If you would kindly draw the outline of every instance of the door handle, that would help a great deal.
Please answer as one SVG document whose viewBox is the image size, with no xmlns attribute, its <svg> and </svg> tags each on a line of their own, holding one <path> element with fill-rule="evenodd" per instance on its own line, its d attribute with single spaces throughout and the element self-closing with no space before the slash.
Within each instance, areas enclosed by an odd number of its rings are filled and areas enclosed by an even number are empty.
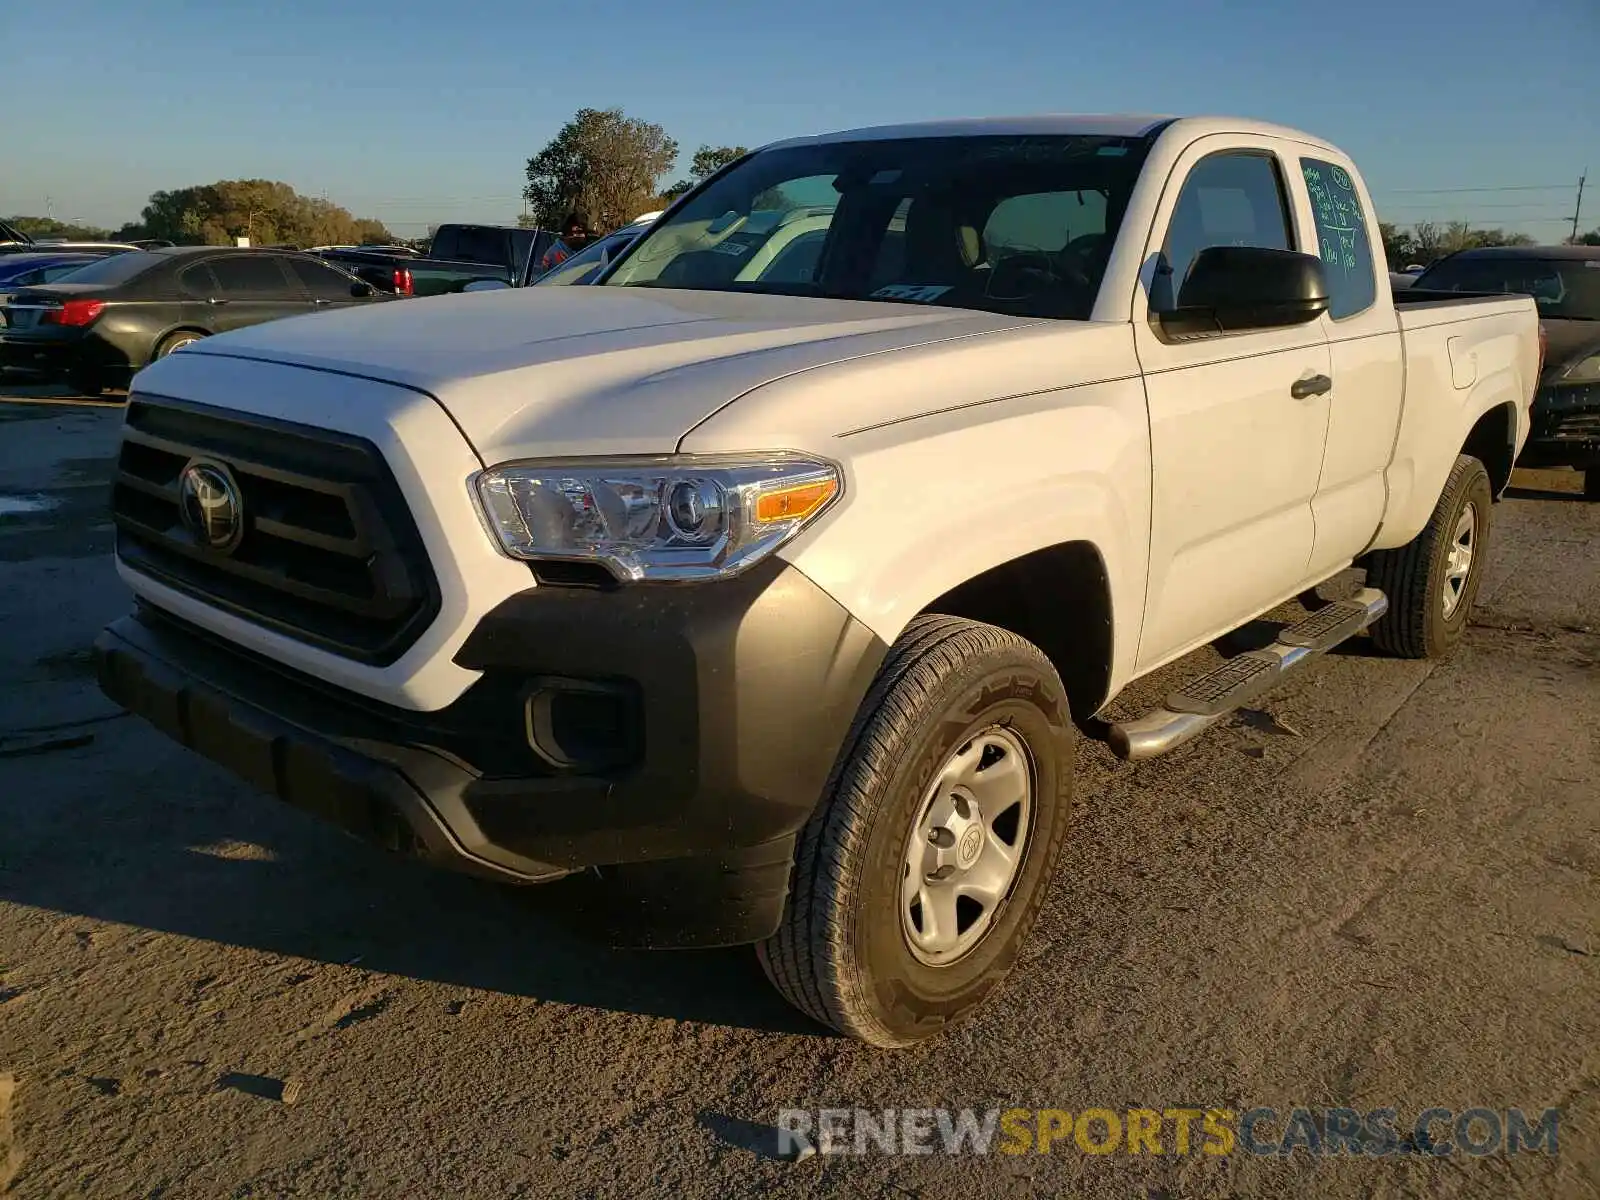
<svg viewBox="0 0 1600 1200">
<path fill-rule="evenodd" d="M 1290 394 L 1294 399 L 1304 399 L 1314 396 L 1326 394 L 1332 390 L 1333 382 L 1329 376 L 1322 374 L 1318 374 L 1308 378 L 1298 379 L 1291 385 Z"/>
<path fill-rule="evenodd" d="M 229 304 L 229 299 L 212 297 L 207 300 L 208 305 L 219 306 Z"/>
<path fill-rule="evenodd" d="M 326 306 L 330 304 L 330 300 L 323 298 L 314 298 L 312 302 L 315 306 Z"/>
</svg>

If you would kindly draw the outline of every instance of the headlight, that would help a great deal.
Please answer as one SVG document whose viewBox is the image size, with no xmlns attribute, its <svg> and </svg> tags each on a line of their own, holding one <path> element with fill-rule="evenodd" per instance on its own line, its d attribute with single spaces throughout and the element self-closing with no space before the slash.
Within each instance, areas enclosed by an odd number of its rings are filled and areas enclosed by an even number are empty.
<svg viewBox="0 0 1600 1200">
<path fill-rule="evenodd" d="M 788 453 L 756 456 L 675 456 L 597 461 L 576 459 L 508 464 L 477 474 L 474 487 L 488 526 L 507 555 L 524 560 L 590 561 L 602 564 L 620 580 L 697 580 L 733 575 L 765 557 L 827 508 L 843 490 L 840 471 L 831 463 Z"/>
<path fill-rule="evenodd" d="M 1589 356 L 1566 368 L 1560 377 L 1563 382 L 1591 382 L 1600 381 L 1600 352 Z"/>
</svg>

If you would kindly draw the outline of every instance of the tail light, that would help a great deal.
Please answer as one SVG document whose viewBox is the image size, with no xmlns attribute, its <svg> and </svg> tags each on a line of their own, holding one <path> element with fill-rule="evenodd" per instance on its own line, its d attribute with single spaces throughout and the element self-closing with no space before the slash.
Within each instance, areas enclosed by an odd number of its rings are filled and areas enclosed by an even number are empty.
<svg viewBox="0 0 1600 1200">
<path fill-rule="evenodd" d="M 412 271 L 405 268 L 396 268 L 393 272 L 393 289 L 396 295 L 410 296 L 414 295 L 414 283 Z"/>
<path fill-rule="evenodd" d="M 76 299 L 64 302 L 60 308 L 45 310 L 40 319 L 42 324 L 50 324 L 71 327 L 80 327 L 89 325 L 99 316 L 105 307 L 104 301 Z"/>
</svg>

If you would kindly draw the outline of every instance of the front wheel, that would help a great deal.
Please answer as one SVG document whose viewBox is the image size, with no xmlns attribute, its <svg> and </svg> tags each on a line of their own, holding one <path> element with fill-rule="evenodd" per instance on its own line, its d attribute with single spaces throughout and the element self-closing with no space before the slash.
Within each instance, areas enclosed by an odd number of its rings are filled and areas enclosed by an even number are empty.
<svg viewBox="0 0 1600 1200">
<path fill-rule="evenodd" d="M 972 1010 L 1008 973 L 1043 899 L 1067 830 L 1074 732 L 1066 694 L 1054 667 L 1038 648 L 1001 628 L 936 614 L 915 619 L 893 646 L 853 725 L 823 801 L 800 838 L 788 912 L 776 934 L 757 949 L 770 980 L 792 1004 L 826 1025 L 875 1045 L 895 1048 L 923 1041 Z"/>
<path fill-rule="evenodd" d="M 1481 582 L 1493 497 L 1488 473 L 1480 460 L 1463 454 L 1457 458 L 1427 526 L 1414 540 L 1402 547 L 1372 553 L 1368 561 L 1368 584 L 1385 592 L 1390 602 L 1387 612 L 1369 630 L 1378 648 L 1399 658 L 1442 658 L 1455 646 L 1464 631 Z"/>
</svg>

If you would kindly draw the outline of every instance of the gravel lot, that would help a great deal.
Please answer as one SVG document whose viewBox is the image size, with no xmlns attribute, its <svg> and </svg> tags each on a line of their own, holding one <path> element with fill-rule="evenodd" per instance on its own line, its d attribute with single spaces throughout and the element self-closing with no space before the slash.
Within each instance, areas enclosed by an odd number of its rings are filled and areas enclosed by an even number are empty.
<svg viewBox="0 0 1600 1200">
<path fill-rule="evenodd" d="M 252 792 L 113 708 L 95 688 L 86 644 L 129 601 L 113 570 L 104 501 L 120 413 L 113 407 L 48 403 L 35 388 L 28 403 L 0 403 L 0 798 L 0 1188 L 22 1196 L 836 1195 L 858 1197 L 1307 1195 L 1600 1195 L 1600 506 L 1579 501 L 1571 473 L 1523 474 L 1495 515 L 1491 569 L 1467 643 L 1442 666 L 1378 659 L 1359 647 L 1330 656 L 1254 711 L 1167 758 L 1132 769 L 1085 744 L 1073 840 L 1023 964 L 980 1016 L 927 1048 L 887 1055 L 826 1035 L 781 1005 L 747 952 L 624 955 L 575 940 L 554 919 L 561 887 L 513 892 L 388 859 Z M 1559 1155 L 1366 1159 L 1087 1155 L 1066 1144 L 1047 1156 L 776 1157 L 772 1129 L 780 1107 L 1291 1107 L 1562 1109 Z M 1191 661 L 1144 683 L 1124 703 L 1137 708 L 1199 668 Z"/>
</svg>

